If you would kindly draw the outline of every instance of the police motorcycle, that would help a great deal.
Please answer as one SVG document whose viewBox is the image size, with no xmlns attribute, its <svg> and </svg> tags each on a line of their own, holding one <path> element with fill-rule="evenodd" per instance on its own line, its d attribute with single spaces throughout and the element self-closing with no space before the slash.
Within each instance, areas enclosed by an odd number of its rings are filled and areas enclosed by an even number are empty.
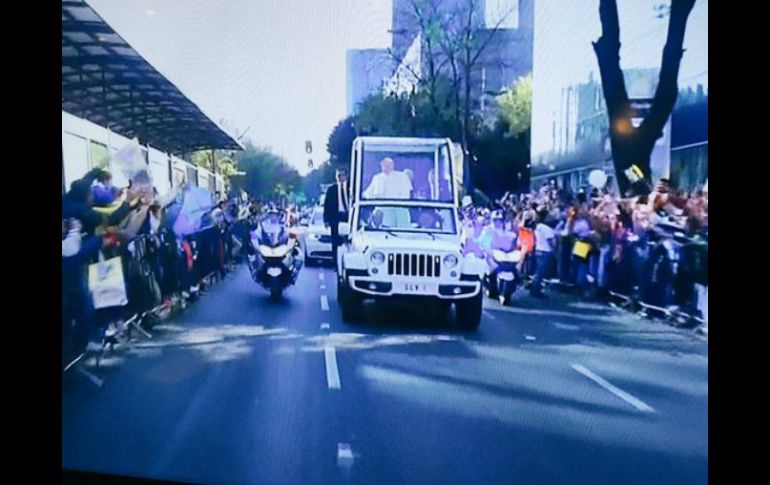
<svg viewBox="0 0 770 485">
<path fill-rule="evenodd" d="M 518 266 L 522 259 L 521 251 L 515 248 L 513 232 L 505 231 L 502 211 L 495 211 L 492 215 L 493 226 L 487 233 L 485 244 L 489 248 L 486 252 L 489 271 L 486 280 L 488 298 L 498 299 L 502 305 L 507 306 L 511 304 L 513 295 L 522 283 L 518 270 Z"/>
<path fill-rule="evenodd" d="M 250 229 L 250 249 L 248 259 L 248 266 L 253 280 L 270 292 L 271 299 L 275 300 L 279 299 L 286 288 L 295 283 L 303 262 L 295 234 L 288 231 L 284 222 L 281 212 L 275 209 L 270 209 L 267 214 Z"/>
</svg>

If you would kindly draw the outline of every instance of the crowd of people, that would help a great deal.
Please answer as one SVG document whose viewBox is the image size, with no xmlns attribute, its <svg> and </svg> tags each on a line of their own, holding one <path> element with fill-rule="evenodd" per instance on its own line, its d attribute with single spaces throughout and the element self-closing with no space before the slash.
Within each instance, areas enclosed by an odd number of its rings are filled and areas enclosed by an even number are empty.
<svg viewBox="0 0 770 485">
<path fill-rule="evenodd" d="M 97 351 L 126 337 L 129 329 L 126 323 L 151 309 L 168 309 L 176 302 L 185 302 L 200 295 L 212 275 L 222 276 L 232 269 L 233 255 L 237 253 L 240 239 L 233 237 L 246 210 L 237 200 L 217 200 L 205 190 L 183 185 L 161 198 L 146 172 L 140 172 L 131 177 L 129 187 L 121 189 L 114 187 L 109 173 L 96 168 L 72 184 L 62 199 L 62 310 L 63 364 L 87 351 Z M 118 275 L 111 279 L 110 272 Z"/>
<path fill-rule="evenodd" d="M 227 274 L 242 245 L 249 243 L 249 228 L 270 208 L 280 208 L 288 228 L 298 224 L 302 208 L 276 200 L 217 200 L 202 189 L 182 186 L 161 198 L 145 171 L 133 176 L 129 188 L 117 189 L 108 173 L 97 168 L 71 184 L 70 190 L 62 196 L 62 320 L 66 359 L 90 349 L 102 349 L 106 343 L 114 343 L 126 335 L 126 320 L 151 308 L 167 308 L 176 301 L 188 301 L 204 290 L 207 276 Z M 592 189 L 571 193 L 552 181 L 528 194 L 506 194 L 492 206 L 475 205 L 466 197 L 461 210 L 466 252 L 488 260 L 493 250 L 519 251 L 522 256 L 517 269 L 533 297 L 546 298 L 545 283 L 576 287 L 584 298 L 612 300 L 613 295 L 626 295 L 630 300 L 659 308 L 676 308 L 707 321 L 708 185 L 689 193 L 675 192 L 664 178 L 649 195 L 622 199 L 608 190 Z M 94 289 L 108 261 L 114 261 L 121 276 L 104 297 L 94 298 Z"/>
<path fill-rule="evenodd" d="M 477 206 L 466 200 L 462 211 L 467 240 L 466 251 L 486 258 L 493 249 L 519 249 L 524 257 L 519 265 L 519 273 L 532 279 L 529 289 L 533 296 L 544 297 L 543 281 L 577 287 L 585 298 L 611 299 L 612 295 L 624 295 L 649 307 L 677 309 L 707 320 L 708 185 L 686 194 L 672 189 L 667 179 L 659 181 L 651 193 L 645 196 L 620 198 L 609 190 L 583 189 L 575 193 L 558 187 L 555 180 L 528 194 L 506 194 L 491 207 Z"/>
</svg>

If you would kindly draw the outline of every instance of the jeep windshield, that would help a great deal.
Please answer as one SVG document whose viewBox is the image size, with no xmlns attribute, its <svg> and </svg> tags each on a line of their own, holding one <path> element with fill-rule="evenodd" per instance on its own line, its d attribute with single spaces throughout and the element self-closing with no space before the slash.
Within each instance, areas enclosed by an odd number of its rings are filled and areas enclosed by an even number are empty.
<svg viewBox="0 0 770 485">
<path fill-rule="evenodd" d="M 456 234 L 455 217 L 452 209 L 431 207 L 387 205 L 364 205 L 360 208 L 358 227 L 367 231 L 432 233 L 433 234 Z"/>
<path fill-rule="evenodd" d="M 361 200 L 401 200 L 447 202 L 452 202 L 454 197 L 451 183 L 452 179 L 450 164 L 449 149 L 447 144 L 425 144 L 412 146 L 390 147 L 365 143 L 363 149 L 361 177 Z"/>
</svg>

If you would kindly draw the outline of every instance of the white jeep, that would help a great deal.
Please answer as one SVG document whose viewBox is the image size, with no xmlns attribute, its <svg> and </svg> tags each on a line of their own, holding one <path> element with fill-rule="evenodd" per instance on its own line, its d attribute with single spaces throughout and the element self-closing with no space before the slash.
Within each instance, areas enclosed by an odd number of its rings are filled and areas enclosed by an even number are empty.
<svg viewBox="0 0 770 485">
<path fill-rule="evenodd" d="M 429 299 L 441 302 L 444 307 L 454 302 L 459 326 L 468 329 L 478 328 L 482 312 L 482 283 L 486 268 L 485 262 L 472 256 L 463 256 L 463 238 L 458 213 L 458 195 L 449 139 L 359 137 L 354 141 L 351 165 L 351 202 L 348 222 L 340 224 L 340 234 L 343 240 L 338 252 L 338 298 L 344 321 L 353 322 L 362 317 L 363 301 L 368 298 L 381 299 L 404 298 L 420 303 L 420 299 Z"/>
</svg>

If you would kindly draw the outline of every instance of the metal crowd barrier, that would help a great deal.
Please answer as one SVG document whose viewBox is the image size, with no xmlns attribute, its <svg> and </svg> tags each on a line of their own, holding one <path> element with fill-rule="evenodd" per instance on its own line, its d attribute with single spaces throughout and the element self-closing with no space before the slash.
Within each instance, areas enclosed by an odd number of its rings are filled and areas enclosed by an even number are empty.
<svg viewBox="0 0 770 485">
<path fill-rule="evenodd" d="M 132 330 L 137 332 L 148 339 L 152 339 L 151 326 L 145 324 L 151 320 L 157 320 L 160 313 L 185 300 L 180 297 L 181 292 L 191 290 L 183 286 L 203 283 L 207 286 L 212 285 L 221 271 L 233 268 L 233 251 L 225 251 L 224 268 L 220 264 L 220 243 L 224 243 L 224 238 L 232 237 L 234 226 L 242 221 L 237 221 L 223 231 L 217 226 L 210 226 L 181 239 L 165 231 L 154 235 L 141 235 L 134 238 L 120 250 L 129 301 L 126 307 L 131 315 L 125 322 L 126 337 L 130 339 Z M 64 373 L 74 371 L 84 376 L 98 387 L 102 387 L 104 381 L 82 366 L 91 352 L 85 350 L 73 358 L 63 369 Z M 137 288 L 137 284 L 154 285 L 160 290 L 159 301 L 136 302 L 131 299 L 142 292 L 153 293 L 151 287 Z M 186 262 L 181 259 L 187 257 L 178 244 L 184 239 L 188 240 L 193 249 L 193 268 L 184 275 L 179 273 L 181 268 L 187 269 Z M 105 339 L 102 343 L 100 350 L 94 353 L 95 367 L 98 369 L 107 347 L 113 349 L 115 341 L 109 341 Z M 137 266 L 140 281 L 127 274 L 132 264 Z M 163 250 L 173 251 L 174 257 L 163 257 Z M 159 267 L 163 275 L 156 274 Z M 225 250 L 231 245 L 225 243 Z"/>
<path fill-rule="evenodd" d="M 594 247 L 587 262 L 593 281 L 589 285 L 597 289 L 599 279 L 606 283 L 601 289 L 617 302 L 610 301 L 613 306 L 636 312 L 642 316 L 657 314 L 679 325 L 685 325 L 693 323 L 704 325 L 708 323 L 703 317 L 698 315 L 697 293 L 698 278 L 694 276 L 698 270 L 690 267 L 691 275 L 680 274 L 682 245 L 674 245 L 674 253 L 660 257 L 666 249 L 661 241 L 656 242 L 632 243 L 626 246 L 622 256 L 625 260 L 618 264 L 608 264 L 612 256 L 612 250 L 606 254 L 607 261 L 603 266 L 606 275 L 597 274 L 595 261 L 590 259 L 599 257 L 599 249 Z M 544 278 L 545 284 L 571 290 L 578 286 L 574 279 L 573 268 L 574 258 L 565 255 L 574 239 L 569 237 L 559 239 L 556 247 L 557 259 L 556 278 Z M 661 280 L 658 270 L 664 275 Z"/>
</svg>

